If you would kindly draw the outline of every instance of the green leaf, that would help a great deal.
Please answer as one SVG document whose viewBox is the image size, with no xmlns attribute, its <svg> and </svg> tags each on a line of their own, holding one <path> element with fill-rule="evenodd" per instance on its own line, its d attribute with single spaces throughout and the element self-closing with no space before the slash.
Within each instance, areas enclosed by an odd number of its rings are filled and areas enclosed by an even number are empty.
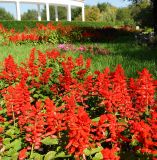
<svg viewBox="0 0 157 160">
<path fill-rule="evenodd" d="M 2 157 L 3 158 L 2 160 L 11 160 L 11 157 L 6 156 Z M 1 157 L 0 157 L 1 158 Z"/>
<path fill-rule="evenodd" d="M 92 160 L 102 160 L 103 158 L 103 154 L 102 156 L 101 152 L 97 153 L 96 153 Z"/>
<path fill-rule="evenodd" d="M 94 148 L 90 149 L 90 150 L 86 148 L 84 151 L 84 154 L 88 156 L 92 155 L 99 152 L 104 148 L 101 147 L 97 147 L 99 148 Z"/>
<path fill-rule="evenodd" d="M 39 98 L 39 94 L 35 94 L 34 93 L 33 98 Z"/>
<path fill-rule="evenodd" d="M 7 109 L 6 108 L 1 110 L 0 111 L 0 115 L 4 114 L 5 112 L 6 114 Z M 2 106 L 2 105 L 1 104 L 1 106 Z"/>
<path fill-rule="evenodd" d="M 3 144 L 6 146 L 10 144 L 11 138 L 6 138 L 3 140 Z"/>
<path fill-rule="evenodd" d="M 133 140 L 131 143 L 132 146 L 137 146 L 139 142 L 137 140 Z"/>
<path fill-rule="evenodd" d="M 90 150 L 86 148 L 84 151 L 84 154 L 87 156 L 91 155 L 90 154 Z"/>
<path fill-rule="evenodd" d="M 41 141 L 43 144 L 48 145 L 54 145 L 58 144 L 58 139 L 56 138 L 47 137 Z"/>
<path fill-rule="evenodd" d="M 19 153 L 18 152 L 14 153 L 11 157 L 11 160 L 18 160 L 18 157 Z"/>
<path fill-rule="evenodd" d="M 72 155 L 66 155 L 65 152 L 61 151 L 63 152 L 61 152 L 56 155 L 56 159 L 57 158 L 70 157 Z"/>
<path fill-rule="evenodd" d="M 5 134 L 11 137 L 14 135 L 15 131 L 14 129 L 10 129 L 6 131 Z"/>
<path fill-rule="evenodd" d="M 34 153 L 36 152 L 32 153 L 32 156 L 30 156 L 34 159 L 32 160 L 43 160 L 43 155 L 42 155 L 38 153 Z"/>
<path fill-rule="evenodd" d="M 54 151 L 49 151 L 45 156 L 44 160 L 51 160 L 55 159 L 56 152 Z"/>
<path fill-rule="evenodd" d="M 8 122 L 4 122 L 4 126 L 6 127 L 10 125 L 10 123 Z"/>
<path fill-rule="evenodd" d="M 11 139 L 9 138 L 5 138 L 3 141 L 3 145 L 4 145 L 6 150 L 11 148 L 12 146 L 11 145 L 11 141 L 10 143 Z"/>
<path fill-rule="evenodd" d="M 21 143 L 22 145 L 21 139 L 14 139 L 16 140 L 11 143 L 11 147 L 15 149 L 17 151 L 19 151 L 21 148 Z"/>
<path fill-rule="evenodd" d="M 13 148 L 11 148 L 6 152 L 5 153 L 6 155 L 12 157 L 14 157 L 14 160 L 16 158 L 15 155 L 19 154 L 16 152 L 18 151 Z"/>
<path fill-rule="evenodd" d="M 56 155 L 57 159 L 59 157 L 65 157 L 65 153 L 63 152 L 61 152 Z"/>
<path fill-rule="evenodd" d="M 98 122 L 100 119 L 100 117 L 98 117 L 91 120 L 94 122 Z"/>
</svg>

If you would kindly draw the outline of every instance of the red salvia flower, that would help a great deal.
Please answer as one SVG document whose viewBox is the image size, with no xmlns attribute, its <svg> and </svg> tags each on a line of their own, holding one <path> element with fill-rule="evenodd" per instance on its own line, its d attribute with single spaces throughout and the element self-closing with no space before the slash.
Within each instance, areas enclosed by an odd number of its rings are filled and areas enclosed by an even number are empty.
<svg viewBox="0 0 157 160">
<path fill-rule="evenodd" d="M 42 84 L 47 84 L 50 78 L 52 72 L 52 68 L 46 68 L 45 70 L 39 78 Z"/>
<path fill-rule="evenodd" d="M 71 115 L 68 120 L 69 134 L 69 142 L 67 146 L 66 147 L 71 155 L 72 154 L 73 154 L 77 156 L 83 155 L 83 153 L 84 149 L 89 147 L 90 143 L 89 144 L 90 132 L 90 127 L 91 121 L 88 115 L 85 110 L 81 107 L 79 107 L 76 115 L 76 113 L 71 114 Z"/>
<path fill-rule="evenodd" d="M 57 107 L 53 104 L 55 103 L 49 99 L 47 99 L 45 100 L 46 116 L 46 122 L 47 126 L 46 131 L 46 135 L 51 135 L 51 136 L 55 134 L 61 132 L 59 131 L 65 130 L 67 129 L 65 125 L 64 114 L 65 113 L 60 113 L 60 112 L 64 106 L 62 107 Z"/>
<path fill-rule="evenodd" d="M 19 153 L 19 157 L 18 155 L 19 160 L 25 160 L 27 158 L 27 154 L 25 153 L 27 153 L 27 149 L 23 148 L 25 149 L 22 149 Z"/>
<path fill-rule="evenodd" d="M 2 72 L 0 74 L 0 78 L 3 79 L 4 79 L 10 82 L 14 81 L 18 78 L 19 74 L 18 70 L 17 65 L 14 61 L 13 57 L 10 55 L 9 54 L 8 59 L 7 57 L 4 61 L 4 68 Z"/>
<path fill-rule="evenodd" d="M 140 73 L 138 74 L 141 76 L 137 79 L 136 84 L 136 88 L 134 98 L 135 96 L 134 100 L 135 98 L 135 104 L 134 104 L 137 111 L 138 113 L 139 111 L 142 115 L 144 112 L 148 112 L 149 108 L 147 107 L 151 107 L 153 106 L 155 102 L 154 98 L 155 92 L 155 87 L 153 83 L 152 75 L 149 73 L 147 69 L 145 69 Z"/>
<path fill-rule="evenodd" d="M 116 155 L 116 149 L 114 148 L 112 149 L 106 148 L 101 151 L 101 152 L 103 156 L 103 160 L 119 160 L 120 158 L 120 157 Z"/>
<path fill-rule="evenodd" d="M 122 118 L 126 118 L 124 117 L 130 118 L 132 117 L 134 113 L 134 109 L 133 109 L 131 100 L 127 87 L 126 79 L 124 73 L 124 71 L 120 65 L 118 65 L 115 72 L 113 73 L 111 81 L 112 85 L 112 89 L 111 100 L 114 114 L 115 113 L 119 113 Z"/>
</svg>

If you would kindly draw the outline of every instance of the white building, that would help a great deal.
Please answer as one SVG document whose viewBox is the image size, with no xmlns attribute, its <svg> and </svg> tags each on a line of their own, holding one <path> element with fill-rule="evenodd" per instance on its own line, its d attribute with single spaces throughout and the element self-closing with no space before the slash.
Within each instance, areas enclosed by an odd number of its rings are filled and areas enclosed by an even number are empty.
<svg viewBox="0 0 157 160">
<path fill-rule="evenodd" d="M 49 7 L 50 5 L 54 5 L 55 7 L 55 20 L 57 21 L 59 20 L 58 15 L 58 6 L 63 6 L 67 8 L 67 21 L 71 21 L 71 8 L 74 7 L 81 7 L 82 9 L 82 21 L 85 21 L 85 17 L 84 4 L 84 0 L 0 0 L 0 3 L 12 3 L 16 4 L 16 19 L 20 21 L 21 19 L 21 15 L 20 4 L 37 4 L 38 8 L 38 20 L 41 21 L 41 12 L 40 5 L 46 5 L 46 11 L 47 21 L 50 21 L 50 12 Z"/>
</svg>

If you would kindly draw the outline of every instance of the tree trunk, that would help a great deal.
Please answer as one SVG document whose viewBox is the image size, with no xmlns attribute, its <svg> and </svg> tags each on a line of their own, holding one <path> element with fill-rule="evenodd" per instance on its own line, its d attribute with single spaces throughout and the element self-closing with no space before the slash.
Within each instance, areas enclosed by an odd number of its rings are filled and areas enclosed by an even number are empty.
<svg viewBox="0 0 157 160">
<path fill-rule="evenodd" d="M 156 37 L 157 35 L 157 0 L 152 0 L 153 10 L 153 14 L 154 26 L 154 30 Z"/>
</svg>

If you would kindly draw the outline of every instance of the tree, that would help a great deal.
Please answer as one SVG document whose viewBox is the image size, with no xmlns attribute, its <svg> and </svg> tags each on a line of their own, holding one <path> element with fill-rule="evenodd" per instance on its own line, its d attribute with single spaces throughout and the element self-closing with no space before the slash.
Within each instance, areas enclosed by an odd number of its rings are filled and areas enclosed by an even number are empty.
<svg viewBox="0 0 157 160">
<path fill-rule="evenodd" d="M 95 6 L 89 7 L 91 6 L 86 6 L 85 11 L 85 17 L 86 21 L 100 21 L 100 16 L 101 16 L 99 8 Z"/>
<path fill-rule="evenodd" d="M 154 27 L 154 31 L 156 36 L 157 36 L 157 0 L 147 0 L 149 2 L 150 1 L 151 4 L 152 5 L 152 12 L 153 14 L 152 15 L 154 16 L 152 18 L 153 19 L 153 27 Z M 143 0 L 129 0 L 129 1 L 132 1 L 134 3 L 138 4 L 139 2 L 142 2 Z M 146 1 L 146 0 L 145 0 Z"/>
<path fill-rule="evenodd" d="M 38 16 L 38 14 L 36 10 L 28 10 L 28 11 L 24 13 L 21 17 L 22 20 L 37 20 Z"/>
<path fill-rule="evenodd" d="M 148 3 L 148 0 L 144 0 L 140 2 L 139 2 L 136 4 L 132 3 L 134 4 L 129 5 L 128 9 L 129 9 L 131 13 L 131 17 L 133 18 L 137 25 L 144 26 L 152 27 L 153 26 L 153 22 L 152 18 L 148 18 L 151 17 L 152 17 L 152 7 L 149 1 Z"/>
<path fill-rule="evenodd" d="M 107 9 L 101 12 L 101 21 L 103 21 L 108 23 L 112 22 L 111 23 L 115 24 L 116 19 L 117 9 L 109 6 L 105 8 Z"/>
<path fill-rule="evenodd" d="M 4 9 L 2 8 L 0 8 L 0 20 L 14 20 L 14 17 L 8 12 Z"/>
<path fill-rule="evenodd" d="M 107 8 L 112 8 L 113 7 L 110 3 L 106 2 L 108 3 L 98 3 L 97 6 L 99 8 L 100 12 L 103 12 L 107 10 Z"/>
<path fill-rule="evenodd" d="M 78 18 L 81 14 L 82 10 L 80 7 L 75 7 L 77 8 L 72 8 L 72 20 L 78 20 Z M 81 21 L 81 16 L 80 19 Z"/>
<path fill-rule="evenodd" d="M 112 22 L 110 23 L 115 23 L 116 18 L 117 8 L 113 6 L 109 3 L 98 3 L 97 6 L 99 8 L 101 16 L 100 17 L 100 21 L 104 21 L 109 23 Z"/>
<path fill-rule="evenodd" d="M 122 8 L 118 8 L 117 10 L 116 21 L 126 25 L 130 24 L 134 24 L 135 23 L 133 18 L 131 14 L 131 11 L 129 7 L 126 7 Z"/>
<path fill-rule="evenodd" d="M 131 11 L 126 7 L 124 8 L 118 8 L 117 13 L 116 19 L 120 21 L 124 21 L 123 20 L 131 18 Z"/>
</svg>

